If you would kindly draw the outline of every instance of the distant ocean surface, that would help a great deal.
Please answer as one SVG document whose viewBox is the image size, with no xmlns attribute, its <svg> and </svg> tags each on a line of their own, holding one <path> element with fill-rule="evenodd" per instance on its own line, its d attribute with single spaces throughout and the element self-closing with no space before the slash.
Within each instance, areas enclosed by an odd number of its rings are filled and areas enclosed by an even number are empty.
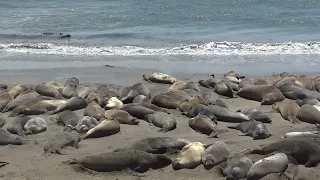
<svg viewBox="0 0 320 180">
<path fill-rule="evenodd" d="M 222 64 L 238 67 L 236 64 L 257 63 L 257 65 L 277 63 L 286 66 L 301 64 L 310 65 L 316 69 L 320 63 L 320 0 L 314 0 L 174 0 L 72 0 L 68 1 L 54 0 L 0 0 L 0 61 L 2 65 L 0 69 L 23 68 L 34 67 L 34 60 L 42 67 L 86 66 L 101 64 L 111 61 L 115 64 L 131 60 L 136 60 L 140 63 L 153 61 L 162 62 L 177 61 L 181 62 L 192 61 L 200 61 L 217 65 Z M 71 39 L 59 38 L 61 35 L 42 35 L 42 33 L 56 33 L 71 34 Z"/>
</svg>

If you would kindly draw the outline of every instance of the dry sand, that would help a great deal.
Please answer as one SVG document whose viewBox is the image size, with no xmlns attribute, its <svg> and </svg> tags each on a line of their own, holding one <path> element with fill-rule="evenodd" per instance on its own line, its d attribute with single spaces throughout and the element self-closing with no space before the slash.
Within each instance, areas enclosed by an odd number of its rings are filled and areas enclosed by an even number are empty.
<svg viewBox="0 0 320 180">
<path fill-rule="evenodd" d="M 224 141 L 233 152 L 239 151 L 246 148 L 253 148 L 258 146 L 278 139 L 286 133 L 295 130 L 313 130 L 315 126 L 305 123 L 297 124 L 293 124 L 283 119 L 277 112 L 267 113 L 272 119 L 272 124 L 266 124 L 269 130 L 274 135 L 269 138 L 262 140 L 253 140 L 252 137 L 239 136 L 240 131 L 234 130 L 219 135 L 219 138 L 208 138 L 206 135 L 200 134 L 188 127 L 188 118 L 180 114 L 180 112 L 172 110 L 171 113 L 176 117 L 178 124 L 175 130 L 165 133 L 157 132 L 158 128 L 150 125 L 142 120 L 138 126 L 130 125 L 121 125 L 121 129 L 120 133 L 107 137 L 83 140 L 79 145 L 79 149 L 68 147 L 64 150 L 69 155 L 52 155 L 48 157 L 40 156 L 43 152 L 43 148 L 48 138 L 57 132 L 62 131 L 63 127 L 59 126 L 54 122 L 49 119 L 56 116 L 38 116 L 45 119 L 48 124 L 48 131 L 39 134 L 27 136 L 28 144 L 19 146 L 9 145 L 0 147 L 0 160 L 9 162 L 10 164 L 0 168 L 0 179 L 37 180 L 75 179 L 80 180 L 117 179 L 122 180 L 141 179 L 146 180 L 167 179 L 186 180 L 201 179 L 205 180 L 210 179 L 218 180 L 226 179 L 219 175 L 216 168 L 206 171 L 202 165 L 194 169 L 183 169 L 178 171 L 174 171 L 171 166 L 158 170 L 150 170 L 142 175 L 144 177 L 135 177 L 126 172 L 101 173 L 93 174 L 75 172 L 72 168 L 60 162 L 81 155 L 102 152 L 108 152 L 127 145 L 140 139 L 148 137 L 165 136 L 184 138 L 193 141 L 199 141 L 205 143 L 212 143 L 218 141 Z M 88 82 L 93 83 L 103 83 L 127 85 L 131 85 L 137 82 L 142 82 L 148 86 L 154 95 L 167 90 L 169 85 L 149 83 L 142 80 L 142 74 L 154 71 L 151 70 L 101 67 L 96 68 L 71 68 L 47 70 L 31 70 L 6 72 L 2 72 L 1 77 L 1 83 L 14 85 L 19 83 L 28 84 L 34 84 L 44 82 L 51 80 L 57 80 L 63 83 L 65 78 L 73 76 L 78 77 L 82 83 Z M 230 109 L 235 111 L 247 105 L 258 108 L 265 112 L 271 111 L 271 106 L 261 106 L 259 102 L 252 101 L 239 98 L 228 99 L 221 97 L 226 103 Z M 206 79 L 208 75 L 196 75 L 187 77 L 183 74 L 175 75 L 186 80 L 193 80 Z M 223 129 L 232 123 L 219 122 L 219 127 Z M 275 176 L 270 175 L 263 179 L 275 179 Z M 82 110 L 77 111 L 82 117 Z M 6 118 L 9 113 L 3 114 Z M 11 117 L 6 119 L 10 121 Z"/>
</svg>

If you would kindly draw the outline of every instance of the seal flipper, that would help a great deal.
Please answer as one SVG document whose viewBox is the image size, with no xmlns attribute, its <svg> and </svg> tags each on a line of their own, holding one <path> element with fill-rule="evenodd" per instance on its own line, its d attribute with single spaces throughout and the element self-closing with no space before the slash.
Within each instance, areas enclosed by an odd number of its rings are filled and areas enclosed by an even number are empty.
<svg viewBox="0 0 320 180">
<path fill-rule="evenodd" d="M 64 152 L 60 149 L 59 149 L 55 151 L 57 154 L 62 155 L 66 155 L 68 154 Z"/>
<path fill-rule="evenodd" d="M 300 123 L 300 119 L 299 121 L 296 117 L 290 116 L 289 115 L 288 119 L 291 123 L 295 124 L 299 124 Z"/>
<path fill-rule="evenodd" d="M 248 133 L 240 133 L 237 135 L 242 136 L 249 136 Z"/>
<path fill-rule="evenodd" d="M 227 126 L 227 128 L 232 129 L 237 129 L 237 126 Z"/>
<path fill-rule="evenodd" d="M 214 131 L 207 137 L 212 138 L 218 138 L 218 135 L 221 133 Z"/>
<path fill-rule="evenodd" d="M 5 166 L 9 164 L 9 163 L 4 161 L 0 161 L 0 168 Z"/>
</svg>

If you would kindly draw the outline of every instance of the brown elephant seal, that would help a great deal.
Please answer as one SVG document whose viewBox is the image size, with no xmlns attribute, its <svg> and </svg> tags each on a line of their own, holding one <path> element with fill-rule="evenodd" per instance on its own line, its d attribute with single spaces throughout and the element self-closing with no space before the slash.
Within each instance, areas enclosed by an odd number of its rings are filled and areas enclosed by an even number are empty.
<svg viewBox="0 0 320 180">
<path fill-rule="evenodd" d="M 64 162 L 66 164 L 76 165 L 81 167 L 80 169 L 89 171 L 104 172 L 121 171 L 129 168 L 136 172 L 143 173 L 151 169 L 160 169 L 165 167 L 171 164 L 172 160 L 168 157 L 164 155 L 158 154 L 153 154 L 138 150 L 127 150 L 129 151 L 109 152 L 105 152 L 97 154 L 88 155 L 83 157 L 69 160 Z"/>
<path fill-rule="evenodd" d="M 300 106 L 304 105 L 305 104 L 316 105 L 320 105 L 320 104 L 319 100 L 318 100 L 314 98 L 304 98 L 303 100 L 299 99 L 295 100 L 296 103 Z"/>
<path fill-rule="evenodd" d="M 36 104 L 45 99 L 44 96 L 40 96 L 40 97 L 33 99 L 32 99 L 28 101 L 24 102 L 18 106 L 14 108 L 10 114 L 9 113 L 8 117 L 15 117 L 19 115 L 20 114 L 24 114 L 23 112 L 25 109 L 30 107 Z"/>
<path fill-rule="evenodd" d="M 204 115 L 198 115 L 195 117 L 190 119 L 188 123 L 190 128 L 191 128 L 197 132 L 202 132 L 200 133 L 205 134 L 211 138 L 217 138 L 219 134 L 226 132 L 229 130 L 219 129 L 216 123 L 214 122 L 208 117 Z"/>
<path fill-rule="evenodd" d="M 166 93 L 162 93 L 160 94 L 165 95 L 169 97 L 179 101 L 181 102 L 191 98 L 191 97 L 187 92 L 186 94 L 185 90 L 181 91 L 177 90 L 171 90 L 173 91 L 164 92 Z"/>
<path fill-rule="evenodd" d="M 217 141 L 207 148 L 205 150 L 202 156 L 202 163 L 207 170 L 211 169 L 215 166 L 227 160 L 231 152 L 230 150 L 225 143 L 221 141 Z"/>
<path fill-rule="evenodd" d="M 232 88 L 233 87 L 231 87 L 227 84 L 226 84 L 222 81 L 218 83 L 217 83 L 214 88 L 214 92 L 220 95 L 229 97 L 234 98 L 232 97 L 237 97 L 237 96 L 234 92 Z"/>
<path fill-rule="evenodd" d="M 147 122 L 151 123 L 156 126 L 162 129 L 157 131 L 159 132 L 165 132 L 163 133 L 176 129 L 176 125 L 177 125 L 176 119 L 172 116 L 163 112 L 156 112 L 152 114 L 147 114 L 144 118 Z"/>
<path fill-rule="evenodd" d="M 202 95 L 201 92 L 196 91 L 192 89 L 184 89 L 181 91 L 187 94 L 192 98 L 193 97 L 197 97 Z"/>
<path fill-rule="evenodd" d="M 294 171 L 293 174 L 293 180 L 314 180 L 319 179 L 320 175 L 319 168 L 308 168 L 302 165 L 298 165 Z"/>
<path fill-rule="evenodd" d="M 11 145 L 23 145 L 24 143 L 23 139 L 19 136 L 12 134 L 5 130 L 0 128 L 0 146 Z"/>
<path fill-rule="evenodd" d="M 87 103 L 89 103 L 93 101 L 95 101 L 102 107 L 104 107 L 106 103 L 103 97 L 95 92 L 91 92 L 87 97 L 86 99 Z"/>
<path fill-rule="evenodd" d="M 197 83 L 193 82 L 188 82 L 185 86 L 184 90 L 185 89 L 189 89 L 194 90 L 198 92 L 200 92 L 200 89 Z"/>
<path fill-rule="evenodd" d="M 216 123 L 217 119 L 212 111 L 206 106 L 202 104 L 198 104 L 194 106 L 190 109 L 190 110 L 185 113 L 186 112 L 182 112 L 182 114 L 184 114 L 188 117 L 192 118 L 198 116 L 198 115 L 202 115 L 206 116 L 212 120 L 212 121 Z"/>
<path fill-rule="evenodd" d="M 205 146 L 202 143 L 198 142 L 192 142 L 183 147 L 181 151 L 179 153 L 177 157 L 172 163 L 172 167 L 176 172 L 176 170 L 185 169 L 193 169 L 200 165 L 202 156 L 205 150 Z"/>
<path fill-rule="evenodd" d="M 33 118 L 28 121 L 27 122 L 24 126 L 23 129 L 25 130 L 27 135 L 32 134 L 37 134 L 43 132 L 47 130 L 47 124 L 45 120 L 39 117 L 35 117 Z"/>
<path fill-rule="evenodd" d="M 43 84 L 39 84 L 35 86 L 34 91 L 40 94 L 41 95 L 45 96 L 54 97 L 58 99 L 62 98 L 62 96 L 58 89 L 56 89 L 50 86 Z"/>
<path fill-rule="evenodd" d="M 199 84 L 204 87 L 209 88 L 214 88 L 217 83 L 221 81 L 221 79 L 211 78 L 210 79 L 204 80 L 202 80 L 198 81 Z"/>
<path fill-rule="evenodd" d="M 272 108 L 276 110 L 280 113 L 283 118 L 284 119 L 290 121 L 292 123 L 300 123 L 300 122 L 297 118 L 298 110 L 299 112 L 300 107 L 294 100 L 286 99 L 280 102 L 277 102 L 272 105 Z"/>
<path fill-rule="evenodd" d="M 67 78 L 65 82 L 64 86 L 66 86 L 70 84 L 75 84 L 73 85 L 78 86 L 80 83 L 79 79 L 75 77 L 70 77 L 72 78 Z"/>
<path fill-rule="evenodd" d="M 246 99 L 253 100 L 261 102 L 261 105 L 271 105 L 277 102 L 284 100 L 285 98 L 281 91 L 277 88 L 273 86 L 265 85 L 251 85 L 253 86 L 248 86 L 241 89 L 237 94 L 239 96 Z"/>
<path fill-rule="evenodd" d="M 127 105 L 122 107 L 118 110 L 123 110 L 129 113 L 130 115 L 139 119 L 144 119 L 145 115 L 150 114 L 152 114 L 156 112 L 156 111 L 153 110 L 142 106 L 140 105 Z"/>
<path fill-rule="evenodd" d="M 6 123 L 6 119 L 2 116 L 0 114 L 0 128 L 4 126 Z"/>
<path fill-rule="evenodd" d="M 4 92 L 0 94 L 0 110 L 2 110 L 6 107 L 8 103 L 14 99 L 14 97 L 8 92 Z"/>
<path fill-rule="evenodd" d="M 27 115 L 37 115 L 44 114 L 50 111 L 52 111 L 56 109 L 60 106 L 64 105 L 67 101 L 65 100 L 42 100 L 37 103 L 30 106 L 22 110 L 22 114 Z"/>
<path fill-rule="evenodd" d="M 143 76 L 144 80 L 148 81 L 149 82 L 161 83 L 166 84 L 172 84 L 177 81 L 177 79 L 173 77 L 163 73 L 157 72 L 152 72 L 154 73 L 144 74 Z"/>
<path fill-rule="evenodd" d="M 283 136 L 280 138 L 289 138 L 304 137 L 320 137 L 320 135 L 319 131 L 306 131 L 302 132 L 289 132 L 287 133 Z"/>
<path fill-rule="evenodd" d="M 206 105 L 210 105 L 215 104 L 216 100 L 219 99 L 219 95 L 211 91 L 209 91 L 202 94 L 203 99 L 204 97 L 205 103 Z"/>
<path fill-rule="evenodd" d="M 62 148 L 69 146 L 76 147 L 74 148 L 78 149 L 78 142 L 82 141 L 81 140 L 80 136 L 77 134 L 70 132 L 65 131 L 63 132 L 59 132 L 50 137 L 46 143 L 44 147 L 44 152 L 42 155 L 48 156 L 52 154 L 57 154 L 64 155 L 67 153 L 62 152 Z"/>
<path fill-rule="evenodd" d="M 157 94 L 159 95 L 154 96 L 152 100 L 151 99 L 151 103 L 163 108 L 172 109 L 177 109 L 179 107 L 180 101 L 173 98 L 169 96 L 161 94 Z"/>
<path fill-rule="evenodd" d="M 16 134 L 20 136 L 25 136 L 25 132 L 24 132 L 23 128 L 27 122 L 32 118 L 27 116 L 21 115 L 18 116 L 12 120 L 10 122 L 7 127 L 7 131 L 13 134 Z"/>
<path fill-rule="evenodd" d="M 105 118 L 109 119 L 113 119 L 118 120 L 120 124 L 139 125 L 137 124 L 139 124 L 139 120 L 136 118 L 132 116 L 127 112 L 123 110 L 108 110 L 104 112 L 104 114 Z"/>
<path fill-rule="evenodd" d="M 94 101 L 92 102 L 85 107 L 83 114 L 86 116 L 88 116 L 93 117 L 99 121 L 103 119 L 104 119 L 104 114 L 105 110 L 96 102 Z"/>
<path fill-rule="evenodd" d="M 228 128 L 232 129 L 236 129 L 242 132 L 244 134 L 239 134 L 245 136 L 249 136 L 253 137 L 254 140 L 261 139 L 265 139 L 271 136 L 273 134 L 269 133 L 269 132 L 267 128 L 262 122 L 258 121 L 257 121 L 251 120 L 253 121 L 249 121 L 243 122 L 236 126 L 228 126 Z"/>
<path fill-rule="evenodd" d="M 107 102 L 105 106 L 105 109 L 115 109 L 120 108 L 124 105 L 123 102 L 116 97 L 111 97 L 113 98 L 110 98 Z"/>
<path fill-rule="evenodd" d="M 2 112 L 6 112 L 11 110 L 23 103 L 33 99 L 35 99 L 41 96 L 41 95 L 35 92 L 33 93 L 31 93 L 20 96 L 15 99 L 14 99 L 7 104 L 5 108 L 4 108 Z"/>
<path fill-rule="evenodd" d="M 91 129 L 82 136 L 82 139 L 97 138 L 108 136 L 115 134 L 119 132 L 120 132 L 120 123 L 116 120 L 108 120 L 106 119 L 102 121 L 101 120 L 100 124 Z"/>
<path fill-rule="evenodd" d="M 273 155 L 262 159 L 254 163 L 251 167 L 247 174 L 247 179 L 250 180 L 255 180 L 260 179 L 264 177 L 269 174 L 274 173 L 284 173 L 288 166 L 288 158 L 286 154 L 282 153 L 277 153 Z"/>
<path fill-rule="evenodd" d="M 169 91 L 174 90 L 181 90 L 185 89 L 186 83 L 187 82 L 181 81 L 177 81 L 173 83 L 168 89 Z"/>
<path fill-rule="evenodd" d="M 83 99 L 86 99 L 89 94 L 91 93 L 91 89 L 88 87 L 82 85 L 78 85 L 80 86 L 77 86 L 76 90 L 77 96 Z"/>
<path fill-rule="evenodd" d="M 210 106 L 207 106 L 212 113 L 214 114 L 218 121 L 231 122 L 235 123 L 239 123 L 252 120 L 251 118 L 250 118 L 246 115 L 242 113 L 238 112 L 234 112 L 228 109 L 221 107 L 213 105 L 208 105 Z"/>
<path fill-rule="evenodd" d="M 148 87 L 147 88 L 144 84 L 138 83 L 134 84 L 133 86 L 129 87 L 130 91 L 128 92 L 127 96 L 126 96 L 122 98 L 121 97 L 121 101 L 125 104 L 130 103 L 132 103 L 133 99 L 137 96 L 139 95 L 143 95 L 149 98 L 151 97 L 151 93 Z"/>
<path fill-rule="evenodd" d="M 140 103 L 144 102 L 149 103 L 151 102 L 149 98 L 143 95 L 139 95 L 137 96 L 133 99 L 132 103 Z"/>
<path fill-rule="evenodd" d="M 301 106 L 298 112 L 298 115 L 297 115 L 300 121 L 301 121 L 312 124 L 320 124 L 320 111 L 312 105 L 306 104 L 302 106 Z"/>
<path fill-rule="evenodd" d="M 315 90 L 314 83 L 313 84 L 313 79 L 304 75 L 297 77 L 297 80 L 296 78 L 295 83 L 301 86 L 302 88 L 307 89 L 312 91 Z"/>
<path fill-rule="evenodd" d="M 76 126 L 80 118 L 75 112 L 68 110 L 60 112 L 56 116 L 56 123 L 59 125 L 65 126 L 70 125 L 73 127 Z"/>
<path fill-rule="evenodd" d="M 61 93 L 63 97 L 69 99 L 73 97 L 76 97 L 77 95 L 77 91 L 76 93 L 77 86 L 73 84 L 68 84 L 68 85 L 64 87 Z"/>
<path fill-rule="evenodd" d="M 66 110 L 70 110 L 73 111 L 82 109 L 86 107 L 87 106 L 87 102 L 83 99 L 76 97 L 74 97 L 68 100 L 67 101 L 67 102 L 59 106 L 59 107 L 52 111 L 47 112 L 46 114 L 49 115 L 55 114 Z"/>
<path fill-rule="evenodd" d="M 246 115 L 250 118 L 255 120 L 258 121 L 265 123 L 271 123 L 272 121 L 270 117 L 261 111 L 255 108 L 247 106 L 246 106 L 240 110 L 239 110 L 236 112 L 240 112 Z"/>
<path fill-rule="evenodd" d="M 28 90 L 28 88 L 26 86 L 22 85 L 17 85 L 13 87 L 12 87 L 9 92 L 13 98 L 15 98 L 21 93 L 24 91 Z"/>
<path fill-rule="evenodd" d="M 185 101 L 180 104 L 179 103 L 179 108 L 181 112 L 187 112 L 194 106 L 198 104 L 205 104 L 205 100 L 200 96 L 198 97 L 191 98 Z"/>
<path fill-rule="evenodd" d="M 63 87 L 59 82 L 55 81 L 50 81 L 46 83 L 47 86 L 52 87 L 60 91 L 64 88 Z"/>
<path fill-rule="evenodd" d="M 119 99 L 121 99 L 127 96 L 130 91 L 130 88 L 126 86 L 121 86 L 123 87 L 120 87 L 118 91 L 118 95 Z"/>
<path fill-rule="evenodd" d="M 66 126 L 69 128 L 76 131 L 81 134 L 88 132 L 88 131 L 98 125 L 99 125 L 99 123 L 94 117 L 84 116 L 84 117 L 80 119 L 75 127 L 71 126 L 70 124 Z"/>
<path fill-rule="evenodd" d="M 137 141 L 132 144 L 128 146 L 123 148 L 119 148 L 114 150 L 115 152 L 119 151 L 128 150 L 139 150 L 155 154 L 162 154 L 178 150 L 180 151 L 183 147 L 191 142 L 187 140 L 173 137 L 149 137 Z"/>
<path fill-rule="evenodd" d="M 230 155 L 227 160 L 226 167 L 222 172 L 221 174 L 226 177 L 226 180 L 238 180 L 246 178 L 246 176 L 248 172 L 253 164 L 252 160 L 241 153 L 234 153 Z"/>
</svg>

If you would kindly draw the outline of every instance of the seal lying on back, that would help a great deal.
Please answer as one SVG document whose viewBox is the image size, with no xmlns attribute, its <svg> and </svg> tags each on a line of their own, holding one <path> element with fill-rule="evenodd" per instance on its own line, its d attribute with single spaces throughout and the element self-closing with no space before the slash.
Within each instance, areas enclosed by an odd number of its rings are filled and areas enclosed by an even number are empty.
<svg viewBox="0 0 320 180">
<path fill-rule="evenodd" d="M 301 122 L 297 119 L 297 115 L 300 108 L 298 104 L 293 100 L 286 99 L 280 102 L 277 102 L 272 105 L 272 108 L 276 110 L 280 113 L 283 118 L 284 119 L 290 121 L 292 123 L 299 123 Z"/>
<path fill-rule="evenodd" d="M 26 132 L 26 134 L 35 134 L 43 132 L 47 130 L 47 124 L 45 120 L 39 117 L 37 117 L 30 119 L 24 126 L 23 128 Z"/>
<path fill-rule="evenodd" d="M 265 139 L 271 136 L 272 134 L 268 132 L 267 128 L 262 122 L 251 120 L 253 121 L 249 121 L 243 122 L 236 126 L 228 126 L 228 128 L 235 129 L 239 130 L 245 134 L 242 135 L 246 136 L 250 136 L 253 137 L 254 140 L 259 139 Z"/>
<path fill-rule="evenodd" d="M 0 145 L 2 146 L 11 144 L 12 145 L 23 145 L 24 143 L 21 137 L 16 135 L 11 134 L 7 131 L 3 129 L 0 128 Z"/>
<path fill-rule="evenodd" d="M 146 81 L 151 82 L 161 83 L 168 84 L 172 84 L 177 81 L 177 79 L 166 74 L 158 72 L 154 72 L 149 74 L 144 74 L 143 77 Z"/>
<path fill-rule="evenodd" d="M 211 138 L 217 138 L 220 133 L 228 132 L 228 130 L 218 129 L 218 128 L 217 124 L 212 121 L 209 117 L 203 115 L 199 115 L 195 117 L 190 119 L 188 123 L 189 123 L 189 127 L 196 131 L 196 132 L 200 132 L 207 135 Z"/>
<path fill-rule="evenodd" d="M 228 157 L 227 162 L 226 168 L 223 171 L 221 168 L 222 174 L 222 175 L 226 177 L 226 180 L 238 180 L 246 178 L 246 176 L 249 170 L 253 164 L 252 160 L 241 153 L 236 153 L 232 154 Z"/>
<path fill-rule="evenodd" d="M 69 160 L 63 163 L 70 164 L 75 164 L 79 166 L 85 170 L 91 170 L 99 172 L 104 172 L 121 171 L 129 168 L 134 171 L 141 173 L 143 173 L 151 169 L 158 169 L 163 168 L 171 164 L 172 160 L 168 157 L 164 155 L 154 154 L 148 153 L 144 151 L 136 150 L 129 150 L 127 151 L 111 152 L 107 152 L 96 154 L 90 155 L 83 157 Z"/>
<path fill-rule="evenodd" d="M 117 151 L 130 150 L 139 150 L 151 153 L 157 154 L 161 154 L 165 153 L 169 151 L 170 152 L 173 150 L 179 150 L 179 151 L 186 145 L 190 143 L 190 141 L 184 139 L 169 137 L 150 137 L 148 138 L 142 139 L 134 143 L 127 147 L 123 148 L 119 148 L 114 150 L 115 152 Z"/>
<path fill-rule="evenodd" d="M 87 106 L 87 102 L 83 99 L 76 97 L 74 97 L 70 99 L 65 103 L 61 105 L 56 109 L 52 111 L 47 112 L 46 114 L 49 115 L 55 114 L 66 110 L 70 110 L 73 111 L 85 108 Z"/>
<path fill-rule="evenodd" d="M 265 114 L 261 111 L 257 109 L 252 107 L 247 106 L 242 109 L 237 111 L 238 112 L 240 112 L 246 115 L 250 118 L 255 120 L 258 121 L 265 123 L 270 123 L 272 122 L 271 118 L 267 115 Z"/>
<path fill-rule="evenodd" d="M 10 133 L 19 135 L 20 136 L 24 136 L 25 134 L 23 128 L 27 122 L 32 118 L 27 116 L 21 115 L 18 116 L 12 120 L 11 120 L 9 125 L 8 125 L 7 129 Z"/>
<path fill-rule="evenodd" d="M 157 132 L 166 132 L 171 131 L 175 129 L 177 124 L 176 119 L 172 116 L 163 112 L 156 112 L 152 114 L 147 114 L 144 118 L 147 122 L 151 123 L 160 128 L 162 128 Z"/>
<path fill-rule="evenodd" d="M 205 149 L 205 150 L 202 156 L 202 162 L 206 170 L 210 169 L 219 164 L 222 162 L 226 161 L 229 156 L 231 153 L 231 152 L 225 143 L 221 141 L 219 141 L 212 144 L 212 145 Z"/>
<path fill-rule="evenodd" d="M 217 119 L 218 121 L 231 122 L 235 123 L 239 123 L 251 120 L 250 118 L 242 113 L 238 112 L 234 112 L 228 109 L 213 105 L 208 105 L 210 106 L 207 106 L 213 113 Z"/>
</svg>

